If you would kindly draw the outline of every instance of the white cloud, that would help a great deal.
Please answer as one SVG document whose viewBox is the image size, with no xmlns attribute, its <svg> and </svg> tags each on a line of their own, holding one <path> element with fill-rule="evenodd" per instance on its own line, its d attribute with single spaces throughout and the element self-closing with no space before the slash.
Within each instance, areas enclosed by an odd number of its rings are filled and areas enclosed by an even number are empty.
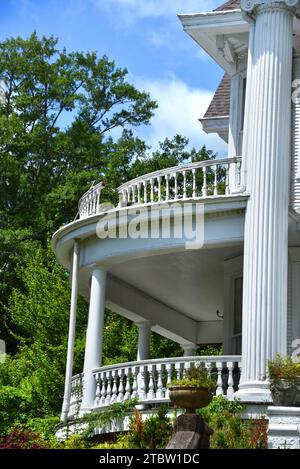
<svg viewBox="0 0 300 469">
<path fill-rule="evenodd" d="M 203 116 L 212 98 L 213 94 L 207 90 L 197 89 L 188 87 L 187 84 L 175 77 L 167 79 L 153 81 L 145 79 L 139 79 L 134 81 L 138 89 L 144 89 L 150 92 L 151 97 L 158 102 L 159 108 L 155 111 L 155 115 L 151 121 L 151 126 L 142 131 L 142 136 L 153 149 L 157 148 L 159 141 L 163 141 L 167 137 L 172 138 L 175 134 L 180 134 L 190 139 L 190 144 L 198 149 L 205 144 L 207 148 L 217 152 L 223 157 L 226 153 L 226 144 L 215 134 L 208 135 L 204 132 L 198 119 Z"/>
<path fill-rule="evenodd" d="M 221 3 L 221 1 L 215 0 L 94 0 L 94 3 L 98 6 L 102 8 L 112 7 L 116 9 L 120 8 L 124 10 L 127 14 L 132 16 L 132 20 L 135 18 L 156 17 L 163 16 L 171 16 L 180 13 L 195 13 L 203 11 L 210 11 L 217 5 Z"/>
</svg>

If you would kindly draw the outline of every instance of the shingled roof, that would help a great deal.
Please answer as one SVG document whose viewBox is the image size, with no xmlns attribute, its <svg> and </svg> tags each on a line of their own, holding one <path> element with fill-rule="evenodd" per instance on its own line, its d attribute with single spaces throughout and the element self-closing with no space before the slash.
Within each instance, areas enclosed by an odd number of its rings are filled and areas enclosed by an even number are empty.
<svg viewBox="0 0 300 469">
<path fill-rule="evenodd" d="M 214 10 L 212 11 L 225 11 L 239 9 L 240 7 L 240 0 L 230 0 L 225 3 L 221 5 Z"/>
<path fill-rule="evenodd" d="M 211 119 L 218 117 L 222 117 L 229 116 L 230 108 L 230 101 L 231 81 L 230 77 L 226 74 L 225 74 L 222 79 L 216 92 L 203 118 L 206 119 L 210 118 Z"/>
</svg>

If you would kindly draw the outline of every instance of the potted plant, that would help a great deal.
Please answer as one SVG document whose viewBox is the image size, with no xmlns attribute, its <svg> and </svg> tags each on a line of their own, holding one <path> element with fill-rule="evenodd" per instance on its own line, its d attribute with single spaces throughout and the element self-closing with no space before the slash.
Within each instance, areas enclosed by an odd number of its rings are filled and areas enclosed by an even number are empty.
<svg viewBox="0 0 300 469">
<path fill-rule="evenodd" d="M 278 353 L 275 358 L 269 361 L 268 364 L 270 383 L 270 388 L 274 405 L 281 406 L 300 407 L 300 363 L 295 362 L 290 356 L 282 356 Z"/>
<path fill-rule="evenodd" d="M 213 394 L 216 388 L 216 380 L 208 375 L 207 371 L 202 366 L 196 366 L 187 370 L 186 371 L 185 375 L 182 379 L 170 381 L 169 387 L 169 396 L 171 401 L 176 407 L 185 408 L 187 413 L 195 413 L 195 409 L 206 407 L 211 401 L 213 397 Z"/>
</svg>

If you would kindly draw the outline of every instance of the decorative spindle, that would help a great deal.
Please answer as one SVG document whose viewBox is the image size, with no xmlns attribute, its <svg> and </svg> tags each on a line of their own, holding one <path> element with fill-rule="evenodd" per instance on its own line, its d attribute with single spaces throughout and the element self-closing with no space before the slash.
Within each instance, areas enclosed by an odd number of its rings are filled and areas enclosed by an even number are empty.
<svg viewBox="0 0 300 469">
<path fill-rule="evenodd" d="M 217 385 L 216 394 L 217 396 L 222 395 L 223 395 L 223 390 L 222 373 L 223 366 L 222 362 L 217 362 L 216 365 L 218 375 L 217 380 Z"/>
<path fill-rule="evenodd" d="M 96 407 L 99 406 L 101 398 L 101 374 L 99 373 L 97 373 L 95 377 L 96 381 L 96 392 L 95 405 Z"/>
<path fill-rule="evenodd" d="M 174 178 L 174 199 L 176 200 L 178 197 L 178 188 L 177 173 L 175 172 L 173 176 Z"/>
<path fill-rule="evenodd" d="M 118 373 L 116 369 L 113 373 L 113 381 L 112 394 L 110 403 L 112 404 L 112 403 L 116 402 L 117 398 L 118 386 L 117 387 Z"/>
<path fill-rule="evenodd" d="M 186 179 L 186 171 L 185 169 L 182 173 L 183 177 L 183 198 L 185 199 L 187 198 L 187 194 Z"/>
<path fill-rule="evenodd" d="M 131 385 L 130 381 L 131 377 L 131 369 L 129 368 L 128 367 L 125 371 L 125 393 L 124 400 L 129 400 L 131 397 Z"/>
<path fill-rule="evenodd" d="M 193 183 L 192 188 L 193 192 L 192 193 L 192 197 L 195 198 L 196 196 L 196 170 L 194 167 L 192 170 Z"/>
<path fill-rule="evenodd" d="M 162 376 L 162 366 L 163 365 L 159 364 L 156 366 L 157 374 L 157 387 L 156 398 L 159 399 L 163 399 L 164 397 L 163 385 Z"/>
<path fill-rule="evenodd" d="M 231 362 L 227 362 L 228 374 L 228 381 L 227 396 L 230 400 L 232 398 L 234 393 L 233 384 L 233 363 Z"/>
<path fill-rule="evenodd" d="M 202 196 L 205 197 L 207 196 L 207 173 L 206 169 L 207 169 L 205 165 L 203 168 L 203 181 L 202 192 Z"/>
<path fill-rule="evenodd" d="M 137 186 L 137 190 L 138 204 L 141 204 L 141 183 L 138 183 Z"/>
<path fill-rule="evenodd" d="M 217 178 L 218 174 L 218 167 L 216 164 L 214 167 L 214 196 L 217 196 L 218 194 L 218 182 Z"/>
<path fill-rule="evenodd" d="M 228 164 L 226 165 L 225 166 L 226 173 L 225 180 L 225 194 L 228 195 L 230 194 L 229 179 L 229 173 L 230 165 Z"/>
<path fill-rule="evenodd" d="M 152 177 L 150 180 L 150 200 L 152 204 L 154 201 L 154 181 Z"/>
<path fill-rule="evenodd" d="M 111 386 L 111 372 L 110 370 L 107 374 L 107 385 L 106 394 L 105 405 L 109 405 L 111 402 L 112 387 Z"/>
<path fill-rule="evenodd" d="M 168 201 L 169 199 L 169 174 L 167 174 L 165 175 L 166 189 L 166 193 L 165 200 Z"/>
<path fill-rule="evenodd" d="M 146 179 L 143 183 L 144 189 L 144 203 L 147 203 L 147 181 Z"/>
<path fill-rule="evenodd" d="M 161 176 L 159 176 L 157 177 L 158 185 L 158 202 L 162 201 L 161 200 Z"/>
<path fill-rule="evenodd" d="M 102 384 L 101 391 L 100 406 L 104 406 L 106 401 L 106 373 L 104 372 L 102 376 Z"/>
<path fill-rule="evenodd" d="M 132 399 L 137 399 L 138 397 L 138 386 L 137 379 L 138 371 L 138 367 L 133 367 L 132 371 L 133 377 L 132 393 L 131 395 Z"/>
<path fill-rule="evenodd" d="M 152 400 L 155 399 L 154 383 L 155 371 L 155 367 L 154 365 L 150 365 L 149 368 L 149 381 L 147 397 L 148 400 Z"/>
<path fill-rule="evenodd" d="M 169 399 L 169 390 L 168 386 L 169 386 L 172 380 L 172 365 L 169 363 L 167 363 L 165 369 L 166 369 L 167 377 L 166 387 L 165 398 Z"/>
<path fill-rule="evenodd" d="M 146 384 L 145 380 L 146 376 L 146 366 L 140 366 L 140 371 L 138 375 L 138 388 L 137 393 L 138 391 L 138 397 L 140 401 L 141 401 L 146 399 Z"/>
</svg>

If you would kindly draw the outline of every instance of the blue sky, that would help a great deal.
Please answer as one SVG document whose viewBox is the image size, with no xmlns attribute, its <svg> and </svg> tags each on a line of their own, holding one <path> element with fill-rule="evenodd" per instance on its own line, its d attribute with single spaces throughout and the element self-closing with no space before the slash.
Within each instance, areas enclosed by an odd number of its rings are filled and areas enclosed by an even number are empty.
<svg viewBox="0 0 300 469">
<path fill-rule="evenodd" d="M 152 97 L 158 101 L 159 107 L 150 127 L 145 127 L 137 132 L 154 148 L 157 147 L 157 143 L 165 137 L 180 133 L 190 138 L 191 144 L 198 148 L 205 143 L 210 148 L 223 154 L 225 150 L 225 144 L 215 135 L 207 136 L 201 129 L 198 119 L 206 109 L 222 75 L 222 71 L 183 30 L 180 22 L 177 17 L 177 13 L 192 13 L 211 10 L 223 2 L 219 0 L 0 0 L 0 39 L 18 35 L 26 37 L 35 29 L 39 35 L 53 35 L 59 38 L 60 47 L 66 46 L 67 50 L 97 51 L 99 55 L 106 54 L 110 58 L 115 60 L 117 65 L 128 69 L 130 81 L 140 88 L 149 91 Z"/>
</svg>

